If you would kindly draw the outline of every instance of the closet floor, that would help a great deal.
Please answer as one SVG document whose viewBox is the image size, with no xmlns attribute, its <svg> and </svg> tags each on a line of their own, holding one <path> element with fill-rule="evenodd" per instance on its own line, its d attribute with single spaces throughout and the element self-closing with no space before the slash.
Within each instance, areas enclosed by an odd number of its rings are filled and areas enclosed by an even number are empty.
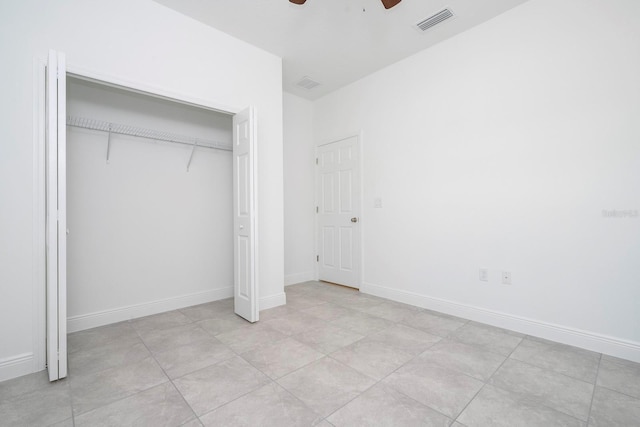
<svg viewBox="0 0 640 427">
<path fill-rule="evenodd" d="M 0 425 L 111 426 L 367 426 L 425 425 L 446 426 L 623 426 L 637 425 L 640 415 L 640 368 L 639 364 L 359 293 L 355 290 L 319 282 L 308 282 L 286 287 L 287 305 L 260 312 L 260 322 L 251 325 L 233 313 L 233 300 L 224 300 L 70 334 L 69 339 L 69 378 L 49 384 L 45 371 L 0 383 Z"/>
</svg>

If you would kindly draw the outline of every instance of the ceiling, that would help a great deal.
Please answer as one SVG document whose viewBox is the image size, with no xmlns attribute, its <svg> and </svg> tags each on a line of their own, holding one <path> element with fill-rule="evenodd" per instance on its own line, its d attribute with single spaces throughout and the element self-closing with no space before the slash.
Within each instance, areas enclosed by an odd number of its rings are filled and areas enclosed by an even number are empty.
<svg viewBox="0 0 640 427">
<path fill-rule="evenodd" d="M 308 0 L 302 7 L 292 4 L 287 0 L 154 0 L 161 4 L 283 58 L 283 90 L 313 100 L 378 70 L 490 19 L 528 0 L 404 0 L 391 10 L 385 10 L 379 0 Z M 414 25 L 446 7 L 453 11 L 453 17 L 424 32 L 418 31 Z M 305 75 L 322 84 L 310 90 L 299 87 L 295 84 Z"/>
</svg>

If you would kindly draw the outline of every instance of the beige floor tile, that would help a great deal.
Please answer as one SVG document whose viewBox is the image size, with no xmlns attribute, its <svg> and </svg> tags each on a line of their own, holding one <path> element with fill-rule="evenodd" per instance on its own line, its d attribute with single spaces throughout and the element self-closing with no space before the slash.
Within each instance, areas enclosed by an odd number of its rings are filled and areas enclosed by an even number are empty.
<svg viewBox="0 0 640 427">
<path fill-rule="evenodd" d="M 630 396 L 611 390 L 601 387 L 596 387 L 589 422 L 589 427 L 609 427 L 618 426 L 623 427 L 639 425 L 640 415 L 640 400 Z"/>
<path fill-rule="evenodd" d="M 159 329 L 139 332 L 140 335 L 146 346 L 154 353 L 165 351 L 184 345 L 196 342 L 210 339 L 212 336 L 196 324 L 189 324 L 168 329 Z"/>
<path fill-rule="evenodd" d="M 537 404 L 544 405 L 584 421 L 587 421 L 594 385 L 561 374 L 512 359 L 507 359 L 505 362 L 489 381 L 493 385 L 528 399 Z"/>
<path fill-rule="evenodd" d="M 87 350 L 113 342 L 136 338 L 139 336 L 129 322 L 120 322 L 115 324 L 94 328 L 69 334 L 67 338 L 68 351 L 70 354 L 77 351 Z"/>
<path fill-rule="evenodd" d="M 479 347 L 489 351 L 507 356 L 510 355 L 523 339 L 524 335 L 519 333 L 475 322 L 469 322 L 453 332 L 450 336 L 451 339 Z"/>
<path fill-rule="evenodd" d="M 53 385 L 29 391 L 13 398 L 9 398 L 0 404 L 0 425 L 15 427 L 27 427 L 46 426 L 60 422 L 65 422 L 72 417 L 72 408 L 69 388 L 67 379 Z"/>
<path fill-rule="evenodd" d="M 455 419 L 481 388 L 483 383 L 466 375 L 414 359 L 384 379 L 383 383 L 429 407 L 451 418 Z"/>
<path fill-rule="evenodd" d="M 235 315 L 218 318 L 207 319 L 196 322 L 196 324 L 210 334 L 215 336 L 224 333 L 251 326 L 251 323 L 241 317 L 234 314 Z"/>
<path fill-rule="evenodd" d="M 597 385 L 611 389 L 631 396 L 640 399 L 640 364 L 608 356 L 603 356 L 600 364 Z"/>
<path fill-rule="evenodd" d="M 339 328 L 328 324 L 307 330 L 295 336 L 297 340 L 308 345 L 316 350 L 326 354 L 331 353 L 339 349 L 347 346 L 365 337 L 349 330 Z"/>
<path fill-rule="evenodd" d="M 288 315 L 263 322 L 264 324 L 286 335 L 295 335 L 303 332 L 311 328 L 323 326 L 325 322 L 315 317 L 303 312 L 296 312 Z"/>
<path fill-rule="evenodd" d="M 155 387 L 75 417 L 75 427 L 103 427 L 111 426 L 115 427 L 126 426 L 164 426 L 169 427 L 181 425 L 194 417 L 194 413 L 171 383 L 165 383 Z"/>
<path fill-rule="evenodd" d="M 205 426 L 235 426 L 240 427 L 269 426 L 288 427 L 311 426 L 320 421 L 320 417 L 292 395 L 276 383 L 270 383 L 232 402 L 202 416 L 201 420 Z"/>
<path fill-rule="evenodd" d="M 329 321 L 334 320 L 340 317 L 356 313 L 355 311 L 334 303 L 329 302 L 324 304 L 319 305 L 309 308 L 301 310 L 301 312 L 305 313 L 318 318 L 325 321 Z"/>
<path fill-rule="evenodd" d="M 131 321 L 132 327 L 138 332 L 172 328 L 192 323 L 192 320 L 179 311 L 176 310 L 135 319 Z"/>
<path fill-rule="evenodd" d="M 327 420 L 336 427 L 379 426 L 433 426 L 448 427 L 452 420 L 441 414 L 398 392 L 391 388 L 381 384 L 377 384 L 329 416 Z"/>
<path fill-rule="evenodd" d="M 161 352 L 155 353 L 155 358 L 168 376 L 173 379 L 233 357 L 236 354 L 229 348 L 216 339 L 212 337 L 208 339 L 203 340 L 177 347 Z"/>
<path fill-rule="evenodd" d="M 582 349 L 537 338 L 526 337 L 515 350 L 510 357 L 542 368 L 551 370 L 586 382 L 595 383 L 598 366 L 601 354 Z"/>
<path fill-rule="evenodd" d="M 426 351 L 420 355 L 417 359 L 426 363 L 457 371 L 483 381 L 488 380 L 501 365 L 505 361 L 506 356 L 501 355 L 484 350 L 478 347 L 472 346 L 448 339 L 445 339 L 435 344 Z"/>
<path fill-rule="evenodd" d="M 432 346 L 443 338 L 400 324 L 389 327 L 379 332 L 368 336 L 365 340 L 383 343 L 413 355 L 416 355 L 432 347 Z"/>
<path fill-rule="evenodd" d="M 140 361 L 150 356 L 150 353 L 143 341 L 138 337 L 128 337 L 123 339 L 110 342 L 106 344 L 73 352 L 68 354 L 68 358 L 70 369 L 70 375 L 83 375 Z"/>
<path fill-rule="evenodd" d="M 422 330 L 431 334 L 443 337 L 447 336 L 464 325 L 467 321 L 450 316 L 434 314 L 433 312 L 421 311 L 413 315 L 402 320 L 402 323 L 413 328 Z"/>
<path fill-rule="evenodd" d="M 385 377 L 413 358 L 413 355 L 391 345 L 377 341 L 370 341 L 366 338 L 330 354 L 330 357 L 341 362 L 374 379 L 379 380 Z"/>
<path fill-rule="evenodd" d="M 375 381 L 353 369 L 330 358 L 325 357 L 278 380 L 278 383 L 316 412 L 323 417 L 328 415 L 348 402 L 373 385 Z"/>
<path fill-rule="evenodd" d="M 174 384 L 197 415 L 200 416 L 260 387 L 269 382 L 269 378 L 239 357 L 229 359 L 174 380 Z"/>
<path fill-rule="evenodd" d="M 234 351 L 239 354 L 251 350 L 260 346 L 270 344 L 283 339 L 288 336 L 274 329 L 262 322 L 259 322 L 248 327 L 217 335 L 216 338 L 228 346 Z"/>
<path fill-rule="evenodd" d="M 244 353 L 241 356 L 255 367 L 273 379 L 279 378 L 318 359 L 322 358 L 324 354 L 319 352 L 308 346 L 292 338 L 288 338 L 272 344 L 262 346 Z"/>
<path fill-rule="evenodd" d="M 516 425 L 531 427 L 584 427 L 585 423 L 573 417 L 545 406 L 539 405 L 522 398 L 512 393 L 487 384 L 459 416 L 458 421 L 469 427 L 482 426 L 509 427 Z"/>
<path fill-rule="evenodd" d="M 118 400 L 168 381 L 167 377 L 158 364 L 153 358 L 148 358 L 139 362 L 119 367 L 104 370 L 97 373 L 80 376 L 72 375 L 70 379 L 71 394 L 73 401 L 74 414 L 77 415 L 106 405 Z"/>
<path fill-rule="evenodd" d="M 331 325 L 349 330 L 362 335 L 371 335 L 379 332 L 396 324 L 395 323 L 385 319 L 367 314 L 362 312 L 359 312 L 354 314 L 341 317 L 330 322 Z"/>
</svg>

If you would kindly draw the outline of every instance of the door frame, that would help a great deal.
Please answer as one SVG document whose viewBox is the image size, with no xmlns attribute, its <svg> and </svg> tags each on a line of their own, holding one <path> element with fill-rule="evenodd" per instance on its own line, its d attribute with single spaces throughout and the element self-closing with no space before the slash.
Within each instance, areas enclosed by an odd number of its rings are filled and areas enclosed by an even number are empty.
<svg viewBox="0 0 640 427">
<path fill-rule="evenodd" d="M 33 67 L 33 224 L 33 304 L 34 308 L 33 323 L 33 373 L 46 369 L 47 354 L 46 335 L 47 327 L 46 320 L 46 293 L 47 289 L 46 278 L 46 204 L 47 186 L 46 163 L 46 78 L 47 56 L 34 58 Z M 72 62 L 66 62 L 66 76 L 93 82 L 187 105 L 227 114 L 232 116 L 248 108 L 256 109 L 252 106 L 238 107 L 200 98 L 184 93 L 176 92 L 159 87 L 86 68 Z M 257 270 L 259 255 L 259 238 L 256 227 L 255 242 L 255 276 L 258 277 Z M 254 217 L 257 224 L 259 219 L 259 212 L 257 208 L 258 190 L 256 185 L 255 192 L 256 209 Z M 256 279 L 256 304 L 259 304 L 259 284 Z M 257 159 L 254 172 L 257 177 Z"/>
<path fill-rule="evenodd" d="M 363 156 L 363 148 L 364 132 L 360 130 L 341 134 L 337 137 L 333 137 L 319 140 L 316 144 L 314 150 L 315 158 L 317 162 L 320 147 L 354 137 L 358 139 L 358 161 L 360 185 L 357 194 L 360 200 L 359 228 L 360 226 L 359 243 L 360 250 L 359 259 L 359 273 L 356 281 L 359 290 L 361 288 L 364 280 L 364 249 L 363 244 L 366 226 L 364 204 L 364 179 Z M 318 187 L 320 183 L 318 173 L 318 164 L 314 162 L 314 209 L 319 206 L 318 191 Z M 316 211 L 314 214 L 314 252 L 318 257 L 319 253 L 319 232 L 318 215 Z M 319 264 L 317 260 L 314 264 L 314 279 L 319 281 Z"/>
</svg>

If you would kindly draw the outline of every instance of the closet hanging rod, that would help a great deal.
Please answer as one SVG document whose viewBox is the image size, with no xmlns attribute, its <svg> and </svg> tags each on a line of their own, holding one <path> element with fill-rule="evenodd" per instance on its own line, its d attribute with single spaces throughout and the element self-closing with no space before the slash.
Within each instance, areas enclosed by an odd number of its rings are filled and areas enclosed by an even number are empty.
<svg viewBox="0 0 640 427">
<path fill-rule="evenodd" d="M 67 121 L 67 125 L 73 127 L 95 130 L 116 134 L 125 135 L 175 143 L 191 146 L 221 150 L 232 151 L 231 144 L 181 135 L 168 132 L 149 129 L 128 125 L 118 124 L 100 120 L 72 116 L 68 116 Z"/>
</svg>

